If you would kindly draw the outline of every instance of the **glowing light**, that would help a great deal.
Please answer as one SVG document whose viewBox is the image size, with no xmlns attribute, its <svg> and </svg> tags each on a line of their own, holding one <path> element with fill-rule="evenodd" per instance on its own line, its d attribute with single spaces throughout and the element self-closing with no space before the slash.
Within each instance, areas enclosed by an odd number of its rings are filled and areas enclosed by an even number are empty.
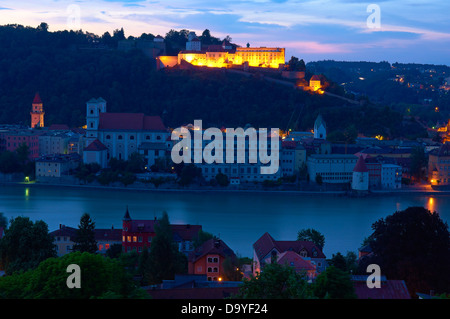
<svg viewBox="0 0 450 319">
<path fill-rule="evenodd" d="M 25 191 L 25 197 L 29 197 L 29 188 L 26 188 Z"/>
<path fill-rule="evenodd" d="M 222 281 L 222 277 L 220 277 L 219 276 L 218 281 Z"/>
</svg>

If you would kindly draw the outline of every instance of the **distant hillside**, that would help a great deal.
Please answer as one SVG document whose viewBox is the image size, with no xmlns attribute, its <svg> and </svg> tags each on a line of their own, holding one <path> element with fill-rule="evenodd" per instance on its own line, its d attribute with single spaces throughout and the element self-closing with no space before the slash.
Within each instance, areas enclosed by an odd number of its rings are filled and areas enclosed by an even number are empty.
<svg viewBox="0 0 450 319">
<path fill-rule="evenodd" d="M 435 125 L 437 121 L 446 121 L 450 114 L 450 67 L 445 65 L 415 64 L 407 64 L 383 62 L 352 62 L 327 60 L 307 63 L 307 69 L 316 73 L 321 73 L 343 86 L 348 93 L 367 96 L 371 101 L 388 105 L 406 115 L 418 116 L 431 126 Z M 440 112 L 434 111 L 437 106 Z"/>
<path fill-rule="evenodd" d="M 173 127 L 192 122 L 196 119 L 203 119 L 204 126 L 235 127 L 250 124 L 255 127 L 278 127 L 282 129 L 303 130 L 311 129 L 318 114 L 323 113 L 330 131 L 343 130 L 352 125 L 360 132 L 372 135 L 398 136 L 403 132 L 400 124 L 402 115 L 390 109 L 373 105 L 360 106 L 348 105 L 340 99 L 322 95 L 314 95 L 253 77 L 247 77 L 218 70 L 199 71 L 177 70 L 155 71 L 153 62 L 140 51 L 134 50 L 127 53 L 115 49 L 113 42 L 123 38 L 123 30 L 114 32 L 113 37 L 95 35 L 81 32 L 48 32 L 44 24 L 36 28 L 25 28 L 21 26 L 0 26 L 0 84 L 0 123 L 18 123 L 29 124 L 31 103 L 35 93 L 39 91 L 44 104 L 46 125 L 62 123 L 72 126 L 85 125 L 85 104 L 91 97 L 103 97 L 107 102 L 109 112 L 141 112 L 151 115 L 161 115 L 166 125 Z"/>
</svg>

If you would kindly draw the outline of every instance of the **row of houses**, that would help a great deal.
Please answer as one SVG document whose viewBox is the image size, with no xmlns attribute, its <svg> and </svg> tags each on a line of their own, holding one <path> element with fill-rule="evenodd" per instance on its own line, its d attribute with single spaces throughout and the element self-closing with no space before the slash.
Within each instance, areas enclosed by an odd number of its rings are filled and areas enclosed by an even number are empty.
<svg viewBox="0 0 450 319">
<path fill-rule="evenodd" d="M 165 280 L 159 285 L 146 287 L 149 294 L 156 299 L 186 298 L 219 299 L 229 297 L 237 292 L 242 284 L 241 280 L 236 281 L 236 277 L 230 276 L 230 271 L 239 272 L 243 277 L 248 279 L 261 273 L 268 264 L 276 263 L 294 268 L 296 272 L 305 274 L 308 282 L 313 282 L 318 275 L 327 269 L 328 264 L 326 257 L 321 248 L 311 241 L 296 241 L 276 240 L 266 231 L 253 245 L 252 264 L 238 266 L 238 258 L 232 249 L 220 238 L 211 238 L 195 248 L 193 243 L 202 229 L 202 225 L 176 224 L 171 224 L 173 239 L 176 243 L 180 252 L 184 253 L 188 260 L 188 274 L 177 274 L 173 280 Z M 122 221 L 122 229 L 111 228 L 107 229 L 95 229 L 95 237 L 98 247 L 97 253 L 104 254 L 115 245 L 119 245 L 123 252 L 134 252 L 140 254 L 151 246 L 158 220 L 136 220 L 131 218 L 131 214 L 127 208 Z M 381 279 L 381 289 L 369 289 L 366 284 L 367 276 L 352 276 L 352 280 L 357 296 L 364 299 L 410 299 L 406 284 L 401 280 L 388 280 L 383 275 Z M 60 228 L 50 233 L 57 247 L 58 257 L 72 252 L 77 229 L 60 224 Z M 360 252 L 360 259 L 371 253 L 370 247 L 363 247 Z M 235 268 L 231 269 L 224 265 L 230 261 Z"/>
<path fill-rule="evenodd" d="M 306 168 L 310 183 L 316 183 L 318 175 L 322 184 L 347 185 L 359 184 L 352 189 L 362 190 L 383 189 L 400 189 L 403 176 L 408 178 L 412 151 L 415 146 L 425 146 L 430 159 L 428 169 L 430 184 L 445 185 L 450 183 L 449 166 L 444 164 L 450 161 L 445 146 L 403 141 L 380 141 L 374 138 L 358 138 L 356 144 L 348 145 L 331 143 L 327 139 L 327 125 L 323 117 L 319 114 L 311 132 L 290 132 L 280 135 L 278 161 L 278 168 L 270 174 L 261 174 L 261 168 L 268 165 L 259 162 L 249 163 L 249 153 L 253 151 L 259 152 L 259 146 L 250 145 L 248 138 L 243 143 L 246 162 L 242 163 L 225 163 L 226 143 L 222 144 L 224 159 L 221 163 L 206 164 L 205 160 L 195 163 L 201 170 L 206 181 L 213 180 L 219 172 L 226 175 L 232 184 L 259 182 L 266 180 L 276 180 L 282 177 L 295 175 Z M 103 168 L 107 168 L 110 158 L 127 159 L 136 152 L 142 155 L 149 170 L 159 159 L 171 159 L 171 151 L 177 141 L 172 140 L 171 129 L 167 128 L 159 116 L 149 116 L 142 113 L 112 113 L 107 111 L 107 102 L 102 98 L 93 98 L 86 103 L 86 126 L 82 129 L 70 129 L 64 125 L 53 125 L 47 128 L 43 126 L 43 104 L 37 93 L 33 103 L 32 121 L 36 122 L 37 130 L 16 126 L 0 126 L 0 150 L 15 151 L 23 142 L 29 147 L 30 158 L 36 161 L 36 177 L 60 177 L 69 173 L 79 162 L 99 164 Z M 204 152 L 209 142 L 203 139 L 200 152 Z M 191 153 L 193 159 L 196 149 L 192 144 L 187 151 Z M 195 133 L 196 128 L 191 125 L 185 125 L 189 132 Z M 360 157 L 365 161 L 358 166 L 359 172 L 354 172 Z M 227 129 L 222 128 L 224 135 Z M 79 158 L 71 154 L 79 154 Z M 244 128 L 246 133 L 249 125 Z M 270 137 L 268 147 L 270 151 Z"/>
</svg>

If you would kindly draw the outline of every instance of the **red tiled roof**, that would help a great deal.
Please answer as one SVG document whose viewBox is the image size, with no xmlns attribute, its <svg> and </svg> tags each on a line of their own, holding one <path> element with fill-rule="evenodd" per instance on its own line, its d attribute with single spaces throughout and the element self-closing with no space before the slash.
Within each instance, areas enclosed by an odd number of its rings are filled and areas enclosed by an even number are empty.
<svg viewBox="0 0 450 319">
<path fill-rule="evenodd" d="M 307 251 L 308 258 L 313 256 L 313 251 L 317 251 L 317 256 L 314 258 L 326 258 L 322 251 L 311 241 L 276 241 L 266 232 L 252 245 L 257 255 L 260 260 L 266 256 L 274 247 L 281 253 L 287 251 L 293 251 L 297 253 L 304 249 Z"/>
<path fill-rule="evenodd" d="M 302 271 L 315 270 L 315 266 L 309 261 L 304 259 L 299 255 L 296 253 L 292 251 L 287 251 L 280 254 L 278 260 L 278 264 L 283 265 L 287 264 L 289 266 L 293 267 L 297 271 Z"/>
<path fill-rule="evenodd" d="M 165 131 L 166 129 L 165 125 L 164 125 L 160 116 L 147 116 L 142 113 L 100 113 L 99 130 L 144 130 Z"/>
<path fill-rule="evenodd" d="M 189 225 L 171 225 L 171 228 L 174 235 L 176 234 L 184 241 L 192 241 L 197 235 L 200 230 L 202 230 L 202 226 L 200 225 L 191 225 L 187 224 Z"/>
<path fill-rule="evenodd" d="M 220 255 L 224 257 L 235 257 L 234 253 L 222 240 L 218 240 L 211 238 L 198 247 L 192 252 L 189 254 L 188 259 L 190 262 L 194 262 L 208 254 L 215 254 Z"/>
<path fill-rule="evenodd" d="M 403 280 L 387 280 L 381 282 L 381 288 L 368 288 L 366 281 L 353 281 L 353 285 L 358 299 L 411 299 L 411 298 L 405 283 Z"/>
<path fill-rule="evenodd" d="M 107 147 L 97 139 L 96 139 L 85 148 L 84 151 L 100 151 L 107 150 Z"/>
<path fill-rule="evenodd" d="M 35 94 L 35 96 L 33 102 L 33 104 L 42 104 L 42 101 L 38 92 Z"/>
<path fill-rule="evenodd" d="M 95 237 L 97 241 L 103 240 L 118 241 L 122 242 L 122 229 L 116 229 L 110 228 L 112 229 L 94 229 Z"/>
<path fill-rule="evenodd" d="M 353 170 L 353 172 L 368 172 L 367 165 L 366 167 L 365 162 L 363 156 L 359 156 L 358 160 Z"/>
<path fill-rule="evenodd" d="M 64 225 L 60 225 L 60 228 L 56 230 L 49 233 L 49 235 L 53 236 L 53 237 L 57 236 L 61 236 L 74 237 L 76 234 L 77 229 L 72 227 L 69 227 Z"/>
</svg>

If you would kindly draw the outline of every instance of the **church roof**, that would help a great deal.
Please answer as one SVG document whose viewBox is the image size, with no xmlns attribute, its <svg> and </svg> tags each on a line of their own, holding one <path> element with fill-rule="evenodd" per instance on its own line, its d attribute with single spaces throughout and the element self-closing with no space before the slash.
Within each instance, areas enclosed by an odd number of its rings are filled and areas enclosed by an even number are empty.
<svg viewBox="0 0 450 319">
<path fill-rule="evenodd" d="M 166 128 L 162 121 L 161 116 L 147 116 L 142 113 L 100 113 L 99 130 L 139 130 L 137 131 L 145 130 L 162 131 L 166 131 Z"/>
<path fill-rule="evenodd" d="M 35 96 L 33 102 L 33 104 L 42 104 L 42 101 L 38 92 L 35 94 Z"/>
<path fill-rule="evenodd" d="M 100 151 L 107 150 L 107 147 L 97 139 L 96 139 L 87 146 L 84 150 L 85 151 Z"/>
<path fill-rule="evenodd" d="M 363 156 L 359 156 L 358 160 L 353 170 L 353 172 L 368 172 L 367 165 L 366 167 L 365 162 Z"/>
<path fill-rule="evenodd" d="M 319 114 L 315 122 L 315 125 L 314 126 L 318 128 L 322 124 L 326 130 L 326 124 L 321 114 Z"/>
</svg>

